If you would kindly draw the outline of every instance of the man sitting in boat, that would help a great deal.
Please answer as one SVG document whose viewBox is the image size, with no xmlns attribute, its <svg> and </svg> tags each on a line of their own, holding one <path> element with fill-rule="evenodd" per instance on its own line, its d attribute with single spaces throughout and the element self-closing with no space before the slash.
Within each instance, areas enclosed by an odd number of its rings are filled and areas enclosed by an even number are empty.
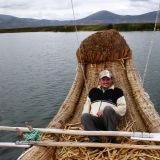
<svg viewBox="0 0 160 160">
<path fill-rule="evenodd" d="M 113 78 L 111 72 L 107 70 L 103 70 L 99 75 L 99 86 L 96 88 L 92 88 L 89 93 L 85 104 L 83 110 L 81 118 L 81 122 L 85 130 L 92 131 L 102 130 L 111 131 L 115 131 L 118 125 L 119 119 L 120 117 L 125 115 L 126 111 L 126 103 L 125 98 L 121 89 L 114 86 L 113 82 Z M 96 136 L 91 136 L 89 137 L 92 142 L 101 142 L 100 137 Z M 114 143 L 116 142 L 115 138 L 111 138 L 110 136 L 109 142 Z"/>
</svg>

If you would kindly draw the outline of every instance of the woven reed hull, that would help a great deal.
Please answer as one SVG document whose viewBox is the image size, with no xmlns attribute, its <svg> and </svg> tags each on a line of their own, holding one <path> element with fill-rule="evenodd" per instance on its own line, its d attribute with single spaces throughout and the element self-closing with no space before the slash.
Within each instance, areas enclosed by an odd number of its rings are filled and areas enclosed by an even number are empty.
<svg viewBox="0 0 160 160">
<path fill-rule="evenodd" d="M 58 113 L 50 123 L 47 127 L 59 128 L 63 128 L 66 123 L 79 123 L 81 114 L 83 107 L 84 101 L 85 103 L 87 93 L 86 92 L 83 75 L 82 68 L 86 77 L 88 84 L 89 89 L 98 85 L 98 73 L 104 69 L 107 69 L 111 71 L 113 75 L 114 79 L 115 85 L 123 89 L 126 98 L 127 104 L 127 115 L 123 118 L 122 122 L 122 126 L 126 125 L 127 121 L 132 120 L 130 121 L 135 121 L 134 129 L 135 131 L 156 132 L 160 132 L 160 118 L 158 114 L 155 110 L 154 106 L 148 97 L 143 88 L 141 84 L 139 75 L 135 68 L 133 64 L 132 59 L 128 59 L 114 60 L 95 63 L 82 64 L 81 62 L 78 63 L 76 76 L 70 91 L 68 95 L 60 108 Z M 22 154 L 19 158 L 19 160 L 47 160 L 56 159 L 55 157 L 56 147 L 32 147 L 26 152 Z M 52 135 L 44 135 L 42 139 L 53 139 Z M 115 32 L 114 30 L 110 32 Z M 128 49 L 125 50 L 128 52 Z"/>
</svg>

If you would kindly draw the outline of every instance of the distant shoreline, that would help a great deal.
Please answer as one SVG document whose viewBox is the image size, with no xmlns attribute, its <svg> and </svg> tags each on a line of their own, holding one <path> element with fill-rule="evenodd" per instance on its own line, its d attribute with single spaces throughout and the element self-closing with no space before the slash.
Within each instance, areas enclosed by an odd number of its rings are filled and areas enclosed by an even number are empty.
<svg viewBox="0 0 160 160">
<path fill-rule="evenodd" d="M 121 24 L 117 24 L 97 25 L 78 25 L 76 26 L 78 31 L 100 31 L 110 29 L 115 29 L 119 31 L 153 31 L 155 26 L 155 24 L 153 23 L 125 23 Z M 63 26 L 53 26 L 37 27 L 19 28 L 12 28 L 4 29 L 0 29 L 0 33 L 9 33 L 26 32 L 74 32 L 75 30 L 75 26 L 71 25 L 67 25 Z M 160 32 L 160 24 L 159 22 L 156 26 L 158 32 L 159 30 Z"/>
</svg>

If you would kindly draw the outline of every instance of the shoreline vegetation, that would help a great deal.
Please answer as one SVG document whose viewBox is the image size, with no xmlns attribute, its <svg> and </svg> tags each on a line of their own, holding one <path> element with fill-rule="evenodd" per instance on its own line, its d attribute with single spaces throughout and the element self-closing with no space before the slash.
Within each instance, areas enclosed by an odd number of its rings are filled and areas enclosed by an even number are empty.
<svg viewBox="0 0 160 160">
<path fill-rule="evenodd" d="M 155 24 L 153 23 L 124 23 L 122 24 L 117 24 L 95 25 L 77 25 L 77 31 L 99 31 L 111 29 L 116 29 L 118 31 L 153 31 L 155 26 Z M 26 32 L 74 32 L 75 30 L 75 26 L 71 25 L 66 25 L 62 26 L 52 26 L 38 27 L 34 27 L 16 28 L 12 28 L 0 29 L 0 33 L 9 33 Z M 159 31 L 160 31 L 160 23 L 156 24 L 156 30 Z"/>
</svg>

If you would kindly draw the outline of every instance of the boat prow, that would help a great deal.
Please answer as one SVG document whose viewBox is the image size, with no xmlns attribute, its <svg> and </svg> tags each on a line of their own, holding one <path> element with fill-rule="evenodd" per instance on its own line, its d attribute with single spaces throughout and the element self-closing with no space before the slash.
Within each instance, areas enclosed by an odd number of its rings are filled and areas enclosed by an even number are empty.
<svg viewBox="0 0 160 160">
<path fill-rule="evenodd" d="M 115 85 L 121 88 L 124 92 L 125 97 L 127 102 L 127 113 L 125 117 L 121 121 L 121 128 L 124 128 L 128 122 L 134 122 L 132 126 L 132 131 L 149 132 L 160 132 L 160 118 L 153 105 L 146 93 L 141 83 L 140 77 L 133 63 L 132 58 L 132 54 L 131 50 L 124 39 L 117 31 L 113 30 L 104 31 L 98 32 L 90 36 L 82 42 L 77 52 L 77 60 L 78 58 L 77 71 L 76 76 L 69 93 L 60 108 L 57 114 L 49 124 L 48 127 L 51 128 L 64 128 L 67 123 L 74 124 L 80 124 L 80 119 L 81 113 L 87 96 L 86 81 L 88 89 L 97 86 L 98 82 L 98 76 L 100 71 L 107 69 L 111 71 L 113 75 Z M 19 158 L 19 160 L 45 160 L 56 159 L 56 153 L 57 147 L 42 147 L 34 146 L 22 154 Z M 54 140 L 56 135 L 50 134 L 44 134 L 41 140 Z"/>
</svg>

